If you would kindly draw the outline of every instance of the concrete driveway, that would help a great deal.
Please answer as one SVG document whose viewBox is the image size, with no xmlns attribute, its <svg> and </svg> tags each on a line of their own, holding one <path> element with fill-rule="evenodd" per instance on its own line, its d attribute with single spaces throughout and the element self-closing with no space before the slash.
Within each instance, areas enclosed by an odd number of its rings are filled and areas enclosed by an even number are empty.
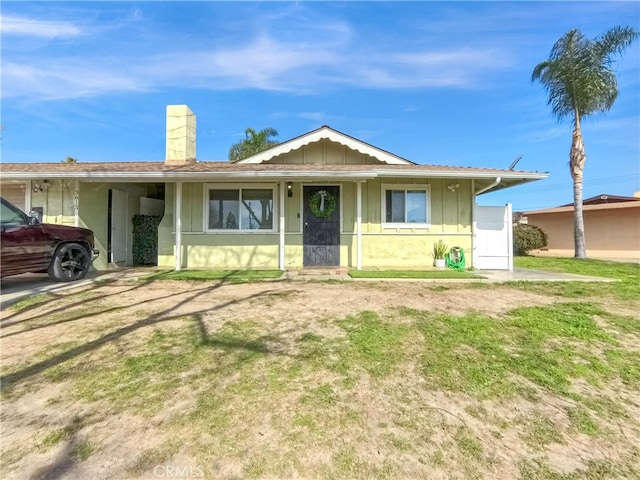
<svg viewBox="0 0 640 480">
<path fill-rule="evenodd" d="M 123 276 L 134 273 L 136 277 L 143 274 L 150 273 L 151 269 L 136 269 L 132 268 L 115 271 L 90 271 L 82 280 L 68 283 L 53 280 L 45 273 L 36 274 L 32 273 L 23 274 L 4 278 L 0 280 L 0 309 L 3 309 L 18 301 L 23 298 L 43 293 L 79 287 L 90 284 L 99 279 L 111 278 L 115 276 Z"/>
</svg>

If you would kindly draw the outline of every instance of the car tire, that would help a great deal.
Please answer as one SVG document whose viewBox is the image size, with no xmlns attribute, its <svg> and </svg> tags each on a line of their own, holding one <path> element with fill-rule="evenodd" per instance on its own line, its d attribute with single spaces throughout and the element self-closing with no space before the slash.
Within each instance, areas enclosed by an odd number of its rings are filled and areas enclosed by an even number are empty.
<svg viewBox="0 0 640 480">
<path fill-rule="evenodd" d="M 51 263 L 48 269 L 48 273 L 50 277 L 56 280 L 64 282 L 68 282 L 82 279 L 90 269 L 91 265 L 91 257 L 86 247 L 77 243 L 66 243 L 57 248 Z"/>
</svg>

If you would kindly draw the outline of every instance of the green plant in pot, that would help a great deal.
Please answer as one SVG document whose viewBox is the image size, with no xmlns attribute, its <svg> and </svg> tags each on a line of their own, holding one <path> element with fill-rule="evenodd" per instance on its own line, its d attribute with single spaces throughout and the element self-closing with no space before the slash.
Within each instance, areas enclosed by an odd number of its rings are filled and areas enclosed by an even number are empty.
<svg viewBox="0 0 640 480">
<path fill-rule="evenodd" d="M 443 268 L 445 267 L 445 257 L 448 250 L 448 246 L 441 240 L 437 240 L 439 241 L 435 243 L 434 242 L 432 255 L 433 255 L 436 267 Z"/>
</svg>

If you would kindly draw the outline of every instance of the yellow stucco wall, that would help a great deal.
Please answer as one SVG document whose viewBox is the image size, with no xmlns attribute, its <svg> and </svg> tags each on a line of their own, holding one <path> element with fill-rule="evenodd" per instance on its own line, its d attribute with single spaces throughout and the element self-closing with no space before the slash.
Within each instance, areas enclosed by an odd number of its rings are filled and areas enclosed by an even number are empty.
<svg viewBox="0 0 640 480">
<path fill-rule="evenodd" d="M 467 266 L 471 265 L 471 235 L 458 235 L 424 234 L 420 235 L 399 233 L 394 235 L 384 234 L 364 234 L 362 241 L 362 268 L 376 268 L 381 269 L 399 267 L 411 269 L 427 268 L 433 266 L 434 260 L 432 254 L 433 244 L 441 240 L 450 248 L 456 246 L 464 249 L 467 262 Z M 349 247 L 350 261 L 349 266 L 356 266 L 356 241 L 354 236 L 353 244 Z"/>
</svg>

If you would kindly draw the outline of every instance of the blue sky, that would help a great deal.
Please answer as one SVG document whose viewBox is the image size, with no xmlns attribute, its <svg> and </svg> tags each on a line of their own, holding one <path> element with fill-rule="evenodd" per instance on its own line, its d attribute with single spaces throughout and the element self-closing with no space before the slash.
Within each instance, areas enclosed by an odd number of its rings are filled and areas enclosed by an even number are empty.
<svg viewBox="0 0 640 480">
<path fill-rule="evenodd" d="M 230 146 L 243 138 L 245 128 L 274 127 L 282 142 L 325 124 L 417 163 L 506 168 L 520 155 L 519 169 L 551 172 L 548 179 L 480 197 L 480 204 L 513 203 L 515 211 L 549 207 L 573 201 L 568 165 L 571 123 L 557 121 L 550 113 L 542 87 L 529 81 L 534 66 L 547 57 L 555 41 L 572 28 L 578 28 L 591 38 L 618 24 L 640 28 L 640 3 L 636 2 L 111 2 L 2 1 L 2 162 L 59 162 L 69 155 L 83 161 L 163 160 L 166 104 L 188 104 L 197 116 L 197 156 L 199 160 L 226 160 Z M 587 154 L 584 198 L 602 193 L 628 195 L 640 189 L 640 42 L 636 41 L 616 65 L 620 94 L 611 112 L 586 120 L 583 130 Z"/>
</svg>

